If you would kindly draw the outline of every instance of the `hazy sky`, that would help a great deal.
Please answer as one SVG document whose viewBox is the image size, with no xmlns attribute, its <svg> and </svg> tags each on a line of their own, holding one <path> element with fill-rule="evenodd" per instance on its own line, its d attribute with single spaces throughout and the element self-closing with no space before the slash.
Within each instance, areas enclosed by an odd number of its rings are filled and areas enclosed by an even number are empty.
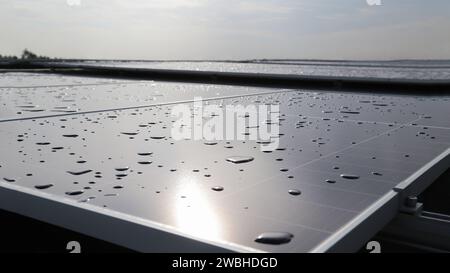
<svg viewBox="0 0 450 273">
<path fill-rule="evenodd" d="M 167 0 L 0 0 L 0 54 L 19 54 L 25 47 L 37 53 L 54 57 L 81 58 L 160 59 L 227 59 L 282 58 L 350 59 L 382 59 L 429 58 L 450 59 L 450 0 L 381 0 L 381 6 L 369 6 L 366 0 Z"/>
</svg>

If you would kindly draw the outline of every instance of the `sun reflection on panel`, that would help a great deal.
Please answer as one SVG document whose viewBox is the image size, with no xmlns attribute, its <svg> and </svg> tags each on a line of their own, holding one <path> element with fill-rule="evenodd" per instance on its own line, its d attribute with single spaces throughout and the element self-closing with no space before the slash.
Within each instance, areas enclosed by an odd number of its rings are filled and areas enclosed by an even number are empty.
<svg viewBox="0 0 450 273">
<path fill-rule="evenodd" d="M 177 226 L 182 231 L 194 236 L 197 236 L 206 239 L 216 239 L 220 237 L 221 233 L 219 218 L 213 210 L 208 200 L 204 191 L 206 187 L 201 187 L 198 181 L 193 177 L 185 176 L 181 178 L 179 183 L 180 185 L 175 203 L 175 214 Z"/>
</svg>

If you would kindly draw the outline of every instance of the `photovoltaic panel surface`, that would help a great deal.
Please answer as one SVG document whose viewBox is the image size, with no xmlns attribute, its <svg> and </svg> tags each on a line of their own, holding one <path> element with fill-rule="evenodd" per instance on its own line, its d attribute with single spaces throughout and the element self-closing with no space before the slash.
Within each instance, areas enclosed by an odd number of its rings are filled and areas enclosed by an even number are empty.
<svg viewBox="0 0 450 273">
<path fill-rule="evenodd" d="M 69 228 L 141 251 L 195 251 L 202 250 L 225 251 L 298 252 L 325 251 L 351 231 L 389 204 L 398 209 L 398 185 L 447 156 L 450 146 L 449 97 L 380 95 L 241 87 L 159 82 L 126 82 L 102 84 L 91 79 L 51 76 L 68 85 L 63 87 L 13 87 L 19 83 L 27 82 L 22 74 L 8 74 L 0 82 L 11 82 L 8 88 L 0 88 L 2 108 L 0 118 L 0 207 Z M 190 139 L 176 140 L 171 133 L 178 117 L 171 114 L 175 106 L 184 105 L 194 113 L 195 97 L 202 97 L 205 105 L 218 105 L 221 110 L 232 105 L 250 106 L 279 105 L 279 133 L 274 139 L 279 144 L 275 150 L 269 150 L 258 140 L 256 128 L 273 125 L 271 120 L 261 120 L 241 128 L 237 128 L 236 136 L 245 136 L 243 140 L 223 140 L 211 141 Z M 282 244 L 269 244 L 257 237 L 289 236 Z M 25 105 L 37 105 L 44 111 L 23 111 Z M 56 111 L 62 104 L 77 112 Z M 203 115 L 200 120 L 206 123 L 214 115 Z M 384 212 L 388 221 L 391 210 Z M 194 125 L 196 119 L 194 114 L 190 118 Z M 82 85 L 94 81 L 95 86 Z M 65 98 L 71 98 L 67 106 Z"/>
</svg>

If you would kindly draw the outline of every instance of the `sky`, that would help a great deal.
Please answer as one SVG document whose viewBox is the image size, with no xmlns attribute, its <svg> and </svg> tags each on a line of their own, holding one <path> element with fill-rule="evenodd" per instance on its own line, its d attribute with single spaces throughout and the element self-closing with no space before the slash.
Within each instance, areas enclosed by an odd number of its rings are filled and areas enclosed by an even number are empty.
<svg viewBox="0 0 450 273">
<path fill-rule="evenodd" d="M 450 59 L 450 1 L 446 0 L 241 0 L 16 0 L 0 0 L 0 54 L 19 54 L 25 48 L 42 55 L 64 58 L 113 59 L 186 59 L 190 60 L 275 58 L 314 59 L 388 60 L 397 59 Z M 380 2 L 380 5 L 369 5 L 369 2 Z"/>
</svg>

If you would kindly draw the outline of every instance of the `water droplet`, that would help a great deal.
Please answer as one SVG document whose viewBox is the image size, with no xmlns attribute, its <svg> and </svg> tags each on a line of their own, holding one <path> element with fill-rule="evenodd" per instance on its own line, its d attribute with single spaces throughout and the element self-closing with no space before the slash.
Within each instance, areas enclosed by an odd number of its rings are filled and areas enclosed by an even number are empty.
<svg viewBox="0 0 450 273">
<path fill-rule="evenodd" d="M 357 175 L 349 174 L 341 174 L 340 176 L 345 179 L 354 180 L 361 178 Z"/>
<path fill-rule="evenodd" d="M 337 182 L 334 180 L 326 179 L 328 180 L 324 181 L 330 184 L 334 184 Z"/>
<path fill-rule="evenodd" d="M 76 134 L 64 134 L 63 137 L 71 138 L 75 138 L 79 136 Z"/>
<path fill-rule="evenodd" d="M 153 164 L 152 163 L 152 161 L 139 161 L 138 164 L 145 165 Z"/>
<path fill-rule="evenodd" d="M 220 186 L 216 186 L 212 188 L 212 190 L 217 191 L 223 191 L 224 189 L 224 188 Z"/>
<path fill-rule="evenodd" d="M 41 190 L 47 189 L 55 185 L 51 184 L 44 184 L 42 185 L 35 185 L 35 188 Z"/>
<path fill-rule="evenodd" d="M 16 179 L 10 178 L 3 178 L 5 181 L 11 183 L 16 182 Z"/>
<path fill-rule="evenodd" d="M 129 170 L 129 167 L 117 167 L 119 168 L 115 168 L 115 170 L 121 172 Z"/>
<path fill-rule="evenodd" d="M 289 193 L 290 194 L 296 196 L 300 195 L 301 193 L 301 191 L 296 189 L 292 189 L 288 191 Z"/>
<path fill-rule="evenodd" d="M 214 146 L 212 145 L 216 145 L 219 143 L 215 142 L 209 141 L 208 142 L 204 142 L 205 145 Z"/>
<path fill-rule="evenodd" d="M 106 194 L 103 196 L 108 197 L 114 197 L 119 195 L 114 193 L 108 193 L 110 194 Z"/>
<path fill-rule="evenodd" d="M 66 195 L 74 196 L 83 194 L 85 192 L 81 190 L 77 190 L 79 191 L 74 191 L 66 192 Z"/>
<path fill-rule="evenodd" d="M 42 112 L 46 110 L 43 109 L 28 109 L 24 111 L 33 112 Z"/>
<path fill-rule="evenodd" d="M 138 134 L 137 132 L 121 132 L 121 134 L 125 135 L 134 136 Z"/>
<path fill-rule="evenodd" d="M 149 156 L 153 154 L 152 152 L 145 152 L 141 153 L 138 153 L 139 156 Z"/>
<path fill-rule="evenodd" d="M 255 240 L 255 242 L 266 244 L 271 244 L 276 245 L 285 244 L 290 242 L 294 236 L 293 234 L 285 232 L 267 232 L 259 235 Z"/>
<path fill-rule="evenodd" d="M 91 196 L 93 197 L 89 197 L 80 201 L 80 202 L 85 203 L 90 201 L 96 198 L 97 197 Z"/>
<path fill-rule="evenodd" d="M 50 145 L 50 142 L 37 142 L 36 145 L 44 146 L 49 145 Z"/>
<path fill-rule="evenodd" d="M 67 173 L 70 173 L 68 174 L 79 176 L 77 175 L 82 175 L 92 172 L 92 170 L 85 170 L 81 171 L 67 171 Z"/>
<path fill-rule="evenodd" d="M 227 158 L 226 161 L 237 164 L 245 163 L 250 162 L 254 160 L 254 158 L 250 156 L 232 156 Z"/>
<path fill-rule="evenodd" d="M 38 105 L 20 105 L 17 107 L 22 108 L 30 109 L 37 108 L 40 106 Z"/>
</svg>

